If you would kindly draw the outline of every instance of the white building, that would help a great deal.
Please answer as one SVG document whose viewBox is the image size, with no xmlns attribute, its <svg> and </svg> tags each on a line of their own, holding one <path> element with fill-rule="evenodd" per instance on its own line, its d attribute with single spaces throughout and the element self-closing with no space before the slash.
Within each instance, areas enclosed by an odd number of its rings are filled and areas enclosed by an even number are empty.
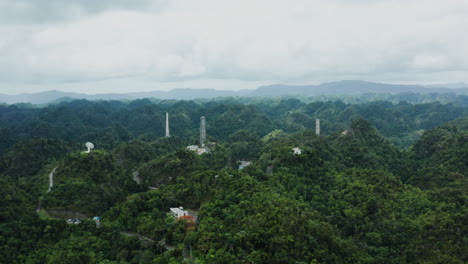
<svg viewBox="0 0 468 264">
<path fill-rule="evenodd" d="M 182 217 L 183 216 L 189 216 L 188 211 L 185 210 L 184 211 L 182 206 L 181 206 L 177 208 L 170 208 L 171 214 L 173 217 L 178 218 Z"/>
<path fill-rule="evenodd" d="M 206 147 L 202 147 L 204 148 L 198 148 L 197 153 L 198 154 L 200 155 L 204 153 L 208 153 L 209 151 L 210 150 Z"/>
<path fill-rule="evenodd" d="M 192 146 L 187 146 L 187 148 L 188 150 L 196 152 L 199 156 L 200 155 L 204 153 L 208 153 L 209 151 L 210 150 L 206 147 L 200 147 L 197 145 L 190 145 Z"/>
<path fill-rule="evenodd" d="M 252 162 L 248 161 L 238 161 L 239 166 L 239 170 L 243 169 L 248 166 L 252 164 Z"/>
<path fill-rule="evenodd" d="M 292 149 L 293 151 L 293 155 L 299 155 L 303 152 L 302 151 L 300 148 L 296 147 Z"/>
<path fill-rule="evenodd" d="M 186 149 L 193 151 L 197 151 L 199 147 L 197 146 L 199 145 L 191 145 L 186 147 L 188 148 Z"/>
</svg>

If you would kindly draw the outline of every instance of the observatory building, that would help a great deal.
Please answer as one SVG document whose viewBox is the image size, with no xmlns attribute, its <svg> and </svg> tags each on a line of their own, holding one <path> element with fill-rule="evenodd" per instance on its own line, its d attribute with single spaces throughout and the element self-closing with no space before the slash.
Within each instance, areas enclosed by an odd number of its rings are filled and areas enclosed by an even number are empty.
<svg viewBox="0 0 468 264">
<path fill-rule="evenodd" d="M 84 145 L 87 147 L 87 151 L 84 151 L 84 153 L 90 153 L 91 149 L 94 149 L 94 144 L 90 142 L 88 142 Z"/>
<path fill-rule="evenodd" d="M 197 146 L 199 145 L 189 145 L 191 146 L 187 146 L 187 149 L 195 152 L 199 155 L 203 154 L 204 153 L 208 153 L 209 151 L 210 150 L 206 147 L 202 147 L 204 148 Z"/>
</svg>

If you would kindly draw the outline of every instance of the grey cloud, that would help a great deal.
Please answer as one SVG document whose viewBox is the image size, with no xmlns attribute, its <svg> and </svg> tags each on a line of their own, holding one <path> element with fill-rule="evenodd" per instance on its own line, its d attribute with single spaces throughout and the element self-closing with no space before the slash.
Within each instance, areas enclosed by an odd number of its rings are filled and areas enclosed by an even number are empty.
<svg viewBox="0 0 468 264">
<path fill-rule="evenodd" d="M 147 0 L 80 0 L 76 1 L 58 0 L 0 0 L 0 23 L 5 24 L 40 23 L 54 22 L 72 19 L 79 17 L 83 15 L 100 13 L 105 11 L 122 9 L 127 10 L 144 10 L 150 6 L 155 5 L 164 6 L 168 0 L 159 0 L 155 1 Z"/>
<path fill-rule="evenodd" d="M 245 0 L 231 1 L 209 0 L 116 0 L 112 1 L 96 0 L 71 1 L 47 0 L 0 0 L 0 75 L 0 82 L 50 84 L 110 81 L 125 78 L 144 78 L 154 82 L 188 82 L 187 86 L 199 79 L 234 80 L 253 82 L 311 83 L 344 79 L 363 79 L 373 81 L 423 81 L 448 82 L 467 81 L 468 62 L 468 38 L 464 31 L 468 23 L 468 4 L 447 3 L 436 0 L 412 1 L 396 0 L 360 1 L 331 0 L 297 0 L 292 2 L 285 0 Z M 426 1 L 430 2 L 424 10 L 419 9 Z"/>
</svg>

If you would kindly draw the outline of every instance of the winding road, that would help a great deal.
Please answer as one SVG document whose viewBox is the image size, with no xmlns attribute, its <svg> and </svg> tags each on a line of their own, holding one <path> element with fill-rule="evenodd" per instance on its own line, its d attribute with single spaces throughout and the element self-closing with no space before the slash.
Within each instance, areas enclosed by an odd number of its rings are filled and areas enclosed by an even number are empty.
<svg viewBox="0 0 468 264">
<path fill-rule="evenodd" d="M 148 241 L 153 243 L 156 242 L 152 239 L 147 237 L 134 232 L 121 232 L 119 233 L 125 236 L 131 237 L 135 237 L 136 236 L 140 240 Z"/>
<path fill-rule="evenodd" d="M 49 188 L 47 192 L 48 193 L 50 192 L 52 187 L 53 187 L 53 176 L 57 168 L 56 166 L 50 173 L 49 176 Z"/>
</svg>

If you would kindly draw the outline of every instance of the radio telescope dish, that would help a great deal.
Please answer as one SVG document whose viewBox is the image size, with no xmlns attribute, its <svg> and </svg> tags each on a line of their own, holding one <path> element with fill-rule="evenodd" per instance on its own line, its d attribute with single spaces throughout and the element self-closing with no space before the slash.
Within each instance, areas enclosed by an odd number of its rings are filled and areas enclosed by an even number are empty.
<svg viewBox="0 0 468 264">
<path fill-rule="evenodd" d="M 94 144 L 90 142 L 88 142 L 84 145 L 89 149 L 85 152 L 88 153 L 92 150 L 91 149 L 95 148 L 94 147 Z"/>
</svg>

